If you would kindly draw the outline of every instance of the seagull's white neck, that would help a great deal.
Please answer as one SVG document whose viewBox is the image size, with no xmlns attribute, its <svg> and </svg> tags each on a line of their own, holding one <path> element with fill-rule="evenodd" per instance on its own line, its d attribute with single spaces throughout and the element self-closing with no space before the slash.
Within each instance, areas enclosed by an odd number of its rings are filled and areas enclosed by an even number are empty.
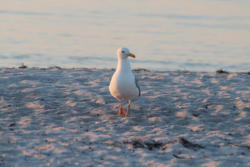
<svg viewBox="0 0 250 167">
<path fill-rule="evenodd" d="M 126 72 L 127 71 L 131 71 L 131 68 L 130 63 L 128 58 L 124 59 L 120 58 L 118 58 L 118 62 L 117 66 L 116 71 Z"/>
</svg>

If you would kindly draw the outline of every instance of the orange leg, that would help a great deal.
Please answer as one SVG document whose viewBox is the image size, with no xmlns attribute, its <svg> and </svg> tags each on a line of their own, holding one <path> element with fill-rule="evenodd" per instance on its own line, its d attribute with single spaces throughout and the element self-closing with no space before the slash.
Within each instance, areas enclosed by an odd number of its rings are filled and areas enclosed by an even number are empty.
<svg viewBox="0 0 250 167">
<path fill-rule="evenodd" d="M 127 111 L 125 114 L 126 114 L 126 116 L 129 114 L 130 110 L 131 100 L 128 100 Z"/>
<path fill-rule="evenodd" d="M 127 116 L 125 115 L 127 115 L 127 111 L 126 110 L 122 108 L 122 101 L 120 101 L 120 106 L 118 114 L 121 115 Z"/>
</svg>

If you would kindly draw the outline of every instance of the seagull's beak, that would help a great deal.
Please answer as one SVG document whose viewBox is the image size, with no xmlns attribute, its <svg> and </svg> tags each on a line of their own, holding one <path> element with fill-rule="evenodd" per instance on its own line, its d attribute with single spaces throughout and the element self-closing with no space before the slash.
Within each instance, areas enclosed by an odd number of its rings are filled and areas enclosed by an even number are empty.
<svg viewBox="0 0 250 167">
<path fill-rule="evenodd" d="M 135 55 L 131 53 L 127 56 L 129 56 L 133 58 L 135 58 Z"/>
</svg>

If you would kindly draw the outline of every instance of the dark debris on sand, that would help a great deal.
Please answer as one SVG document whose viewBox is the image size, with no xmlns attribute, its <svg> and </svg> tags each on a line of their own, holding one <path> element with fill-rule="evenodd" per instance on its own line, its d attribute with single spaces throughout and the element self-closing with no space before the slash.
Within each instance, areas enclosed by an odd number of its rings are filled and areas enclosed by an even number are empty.
<svg viewBox="0 0 250 167">
<path fill-rule="evenodd" d="M 220 69 L 215 72 L 217 73 L 221 73 L 219 74 L 223 73 L 227 73 L 225 74 L 229 73 L 229 72 L 222 69 Z"/>
<path fill-rule="evenodd" d="M 180 139 L 180 143 L 186 148 L 191 149 L 195 151 L 199 150 L 200 149 L 204 149 L 205 147 L 199 144 L 197 144 L 193 143 L 182 137 Z"/>
<path fill-rule="evenodd" d="M 166 150 L 164 149 L 168 148 L 169 144 L 173 144 L 178 142 L 184 147 L 188 149 L 190 149 L 194 151 L 199 151 L 197 150 L 203 149 L 206 147 L 199 144 L 194 143 L 190 141 L 185 138 L 182 137 L 178 139 L 180 140 L 175 140 L 166 142 L 162 142 L 153 140 L 145 140 L 145 141 L 141 139 L 136 139 L 129 141 L 123 141 L 123 144 L 129 144 L 133 146 L 133 149 L 138 149 L 138 148 L 150 150 L 150 151 L 153 150 L 159 149 L 160 150 Z"/>
<path fill-rule="evenodd" d="M 163 142 L 152 140 L 143 141 L 142 139 L 133 139 L 135 140 L 127 141 L 123 141 L 123 144 L 128 144 L 133 146 L 133 149 L 137 149 L 141 148 L 142 149 L 146 149 L 151 151 L 152 150 L 158 149 L 160 150 L 164 150 L 166 149 L 168 144 L 171 144 L 176 142 L 177 140 L 167 142 Z"/>
<path fill-rule="evenodd" d="M 28 66 L 27 66 L 23 63 L 17 68 L 22 69 L 28 68 Z"/>
</svg>

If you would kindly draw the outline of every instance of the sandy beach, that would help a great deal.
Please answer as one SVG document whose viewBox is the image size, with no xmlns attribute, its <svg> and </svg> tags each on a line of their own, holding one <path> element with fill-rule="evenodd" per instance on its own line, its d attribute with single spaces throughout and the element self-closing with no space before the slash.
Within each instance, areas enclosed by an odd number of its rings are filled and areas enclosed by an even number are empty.
<svg viewBox="0 0 250 167">
<path fill-rule="evenodd" d="M 57 167 L 81 166 L 85 167 L 108 166 L 132 166 L 136 167 L 151 166 L 192 167 L 196 166 L 209 167 L 245 167 L 250 166 L 250 116 L 250 75 L 246 73 L 230 73 L 174 71 L 161 72 L 139 69 L 134 71 L 139 80 L 142 96 L 132 104 L 132 110 L 129 117 L 122 117 L 117 114 L 119 105 L 117 100 L 112 97 L 107 89 L 114 70 L 106 69 L 89 69 L 85 68 L 73 69 L 63 69 L 55 67 L 46 69 L 30 68 L 19 69 L 13 68 L 0 68 L 0 167 L 13 167 L 22 166 L 29 167 L 33 166 L 40 167 L 50 166 Z"/>
</svg>

